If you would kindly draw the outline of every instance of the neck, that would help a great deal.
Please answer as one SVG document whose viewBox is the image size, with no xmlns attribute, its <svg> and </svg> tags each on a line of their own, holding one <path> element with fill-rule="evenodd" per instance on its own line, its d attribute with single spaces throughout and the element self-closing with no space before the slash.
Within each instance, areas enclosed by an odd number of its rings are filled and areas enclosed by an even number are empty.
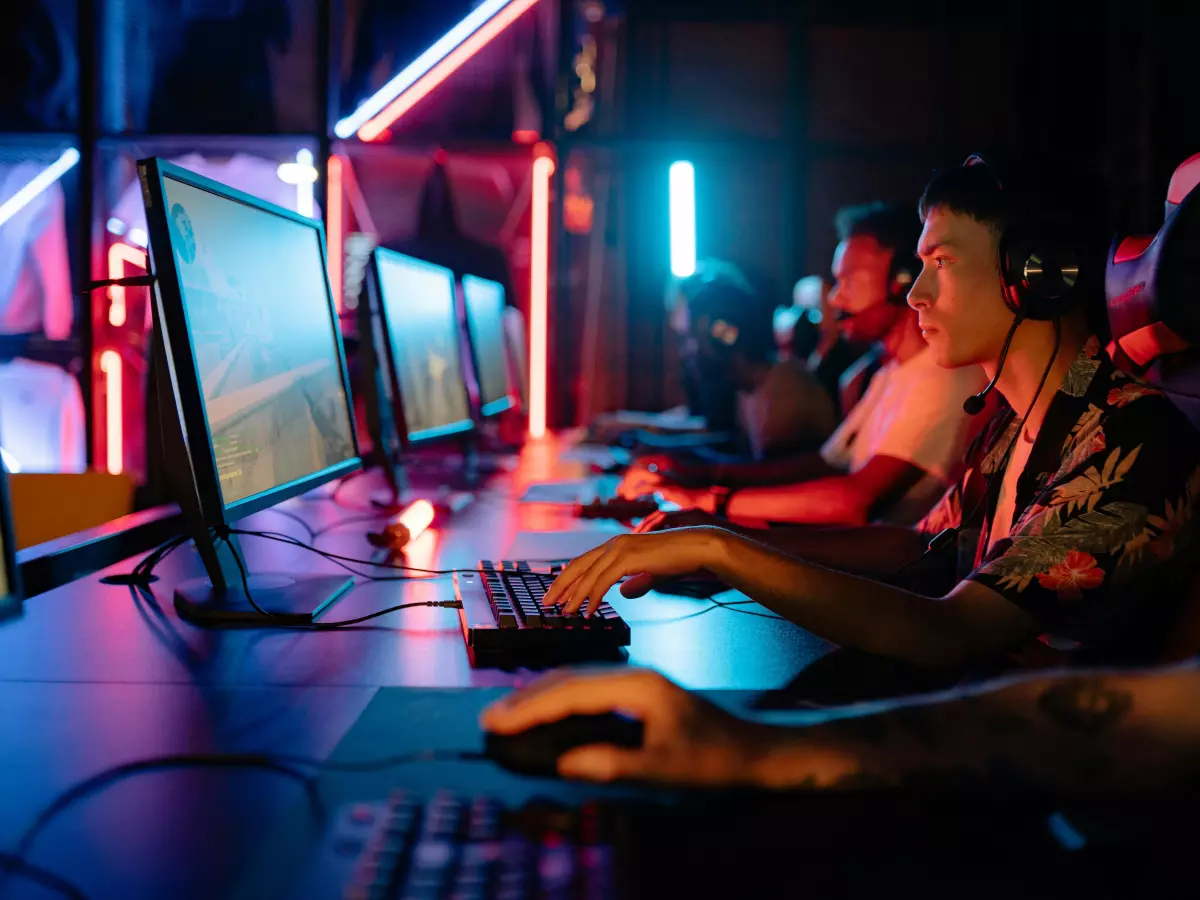
<svg viewBox="0 0 1200 900">
<path fill-rule="evenodd" d="M 888 360 L 895 360 L 902 364 L 928 346 L 920 332 L 918 315 L 910 310 L 906 310 L 891 330 L 881 341 L 884 353 Z"/>
<path fill-rule="evenodd" d="M 1024 416 L 1033 404 L 1026 423 L 1026 430 L 1032 435 L 1036 434 L 1043 418 L 1066 374 L 1087 340 L 1086 329 L 1078 327 L 1069 318 L 1062 321 L 1062 336 L 1058 352 L 1054 354 L 1055 333 L 1053 323 L 1025 320 L 1017 329 L 996 388 L 1018 416 Z M 995 375 L 996 360 L 982 365 L 989 380 Z M 1038 390 L 1045 373 L 1045 383 L 1039 395 Z"/>
</svg>

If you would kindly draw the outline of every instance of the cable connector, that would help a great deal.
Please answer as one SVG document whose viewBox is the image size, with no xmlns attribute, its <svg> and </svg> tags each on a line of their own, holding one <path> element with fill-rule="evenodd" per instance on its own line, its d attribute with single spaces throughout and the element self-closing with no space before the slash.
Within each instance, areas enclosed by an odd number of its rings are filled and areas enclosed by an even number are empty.
<svg viewBox="0 0 1200 900">
<path fill-rule="evenodd" d="M 430 606 L 434 607 L 456 609 L 462 609 L 462 603 L 457 600 L 447 600 L 445 601 L 434 601 L 429 603 Z"/>
</svg>

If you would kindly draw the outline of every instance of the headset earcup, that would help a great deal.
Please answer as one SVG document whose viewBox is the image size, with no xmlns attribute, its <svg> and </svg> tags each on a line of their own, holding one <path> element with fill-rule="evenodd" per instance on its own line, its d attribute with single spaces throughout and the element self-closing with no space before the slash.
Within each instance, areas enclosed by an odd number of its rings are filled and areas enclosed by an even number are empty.
<svg viewBox="0 0 1200 900">
<path fill-rule="evenodd" d="M 1028 307 L 1030 299 L 1022 288 L 1019 274 L 1023 269 L 1028 249 L 1017 228 L 1009 227 L 1001 235 L 999 243 L 999 259 L 1003 293 L 1006 305 L 1013 314 L 1030 318 Z"/>
</svg>

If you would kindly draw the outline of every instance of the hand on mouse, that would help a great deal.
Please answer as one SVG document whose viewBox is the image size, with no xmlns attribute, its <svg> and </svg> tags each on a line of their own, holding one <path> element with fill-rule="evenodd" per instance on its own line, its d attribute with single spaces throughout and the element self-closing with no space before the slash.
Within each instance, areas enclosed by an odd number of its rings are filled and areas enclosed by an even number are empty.
<svg viewBox="0 0 1200 900">
<path fill-rule="evenodd" d="M 567 615 L 583 610 L 587 614 L 594 612 L 609 589 L 627 576 L 635 576 L 622 585 L 621 592 L 628 597 L 639 597 L 651 590 L 655 576 L 677 577 L 702 571 L 719 559 L 728 533 L 717 528 L 701 527 L 638 535 L 620 535 L 572 561 L 554 581 L 543 600 L 545 606 L 560 604 Z"/>
<path fill-rule="evenodd" d="M 485 731 L 513 734 L 575 714 L 592 714 L 617 711 L 641 720 L 645 729 L 642 748 L 628 749 L 604 745 L 578 747 L 560 756 L 557 769 L 562 776 L 593 781 L 644 780 L 683 785 L 714 785 L 755 784 L 755 765 L 778 730 L 740 720 L 650 670 L 629 669 L 591 674 L 559 669 L 516 691 L 484 710 L 480 722 Z"/>
<path fill-rule="evenodd" d="M 634 534 L 642 534 L 671 529 L 702 526 L 711 526 L 720 527 L 726 525 L 728 521 L 712 514 L 698 509 L 689 509 L 676 512 L 657 511 L 645 517 L 633 531 Z"/>
</svg>

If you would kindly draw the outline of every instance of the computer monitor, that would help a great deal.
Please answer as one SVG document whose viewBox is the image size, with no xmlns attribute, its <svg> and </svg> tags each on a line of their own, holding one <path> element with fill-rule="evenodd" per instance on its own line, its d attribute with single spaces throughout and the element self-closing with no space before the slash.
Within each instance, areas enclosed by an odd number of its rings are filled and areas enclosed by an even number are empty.
<svg viewBox="0 0 1200 900">
<path fill-rule="evenodd" d="M 503 286 L 498 282 L 467 274 L 461 277 L 468 331 L 480 396 L 480 416 L 485 417 L 495 416 L 513 407 L 513 398 L 510 388 L 504 326 L 505 294 Z"/>
<path fill-rule="evenodd" d="M 210 625 L 309 622 L 353 585 L 352 578 L 253 575 L 249 597 L 243 589 L 244 558 L 230 527 L 240 519 L 360 468 L 360 460 L 341 336 L 327 271 L 321 223 L 242 193 L 158 159 L 139 161 L 156 283 L 154 336 L 167 477 L 203 559 L 210 579 L 179 586 L 175 601 L 182 617 Z"/>
<path fill-rule="evenodd" d="M 22 597 L 20 576 L 16 561 L 16 550 L 14 533 L 12 525 L 10 496 L 7 483 L 7 475 L 2 462 L 0 462 L 0 621 L 18 615 L 21 610 Z"/>
<path fill-rule="evenodd" d="M 378 322 L 389 392 L 394 408 L 394 418 L 403 446 L 419 445 L 469 432 L 474 428 L 464 374 L 460 336 L 455 316 L 454 277 L 452 270 L 384 248 L 375 248 L 370 282 L 371 302 Z"/>
</svg>

